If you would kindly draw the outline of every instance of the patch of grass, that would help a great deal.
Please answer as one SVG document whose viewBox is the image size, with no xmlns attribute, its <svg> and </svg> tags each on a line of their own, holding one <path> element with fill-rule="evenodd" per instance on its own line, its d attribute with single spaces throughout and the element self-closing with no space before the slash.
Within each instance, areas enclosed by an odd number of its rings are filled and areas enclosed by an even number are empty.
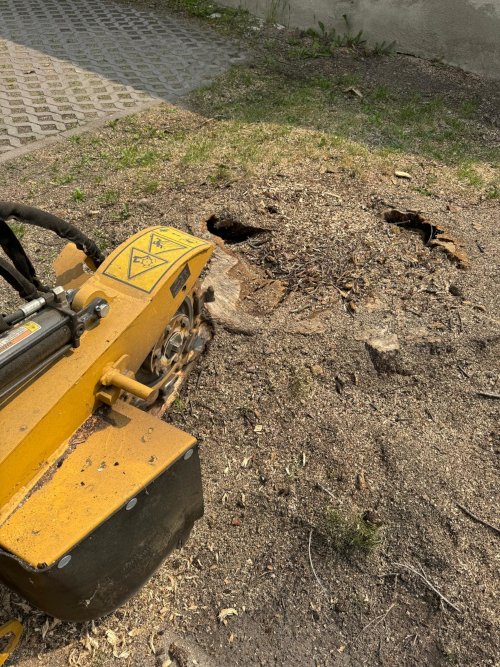
<svg viewBox="0 0 500 667">
<path fill-rule="evenodd" d="M 116 167 L 120 169 L 140 167 L 146 167 L 154 165 L 158 157 L 158 152 L 154 150 L 140 152 L 138 147 L 135 144 L 121 150 L 119 158 L 116 161 Z"/>
<path fill-rule="evenodd" d="M 328 77 L 323 74 L 292 76 L 289 70 L 275 61 L 270 64 L 266 59 L 252 68 L 244 66 L 235 67 L 226 75 L 195 95 L 195 102 L 208 115 L 245 124 L 267 123 L 284 128 L 291 125 L 318 131 L 329 137 L 340 137 L 386 154 L 395 153 L 409 153 L 429 158 L 462 168 L 462 178 L 465 163 L 482 161 L 494 165 L 500 161 L 500 149 L 483 141 L 484 129 L 479 118 L 465 118 L 472 113 L 470 108 L 451 106 L 440 94 L 429 97 L 418 94 L 398 95 L 387 83 L 366 91 L 359 74 L 347 72 L 342 75 Z M 213 144 L 205 138 L 192 147 L 184 159 L 185 164 L 207 158 Z M 343 92 L 352 86 L 361 89 L 363 98 Z M 295 56 L 301 58 L 303 47 L 296 46 Z M 469 168 L 469 180 L 479 183 Z"/>
<path fill-rule="evenodd" d="M 358 555 L 366 556 L 376 551 L 380 545 L 382 540 L 382 535 L 381 528 L 365 520 L 359 515 L 354 513 L 347 515 L 342 514 L 339 510 L 332 508 L 328 508 L 325 514 L 324 521 L 324 526 L 321 532 L 330 547 L 344 557 L 354 557 Z"/>
<path fill-rule="evenodd" d="M 26 231 L 26 227 L 25 224 L 19 222 L 13 221 L 7 223 L 17 238 L 21 241 L 25 235 Z"/>
<path fill-rule="evenodd" d="M 119 199 L 120 193 L 116 190 L 107 190 L 104 194 L 103 198 L 106 203 L 116 203 Z"/>
<path fill-rule="evenodd" d="M 495 187 L 487 193 L 487 197 L 490 199 L 495 199 L 500 198 L 500 187 Z"/>
<path fill-rule="evenodd" d="M 457 176 L 462 180 L 466 180 L 471 186 L 479 188 L 484 184 L 483 179 L 479 173 L 476 170 L 470 163 L 464 163 L 461 167 L 457 169 Z"/>
<path fill-rule="evenodd" d="M 216 24 L 218 29 L 224 32 L 231 32 L 235 34 L 246 32 L 252 21 L 252 18 L 247 10 L 220 6 L 207 0 L 174 0 L 174 7 L 178 10 L 182 10 L 190 15 L 202 18 L 208 19 Z M 214 14 L 221 14 L 217 17 L 213 17 Z"/>
<path fill-rule="evenodd" d="M 416 186 L 411 188 L 414 191 L 418 192 L 423 195 L 426 196 L 430 197 L 434 196 L 434 193 L 424 186 Z"/>
<path fill-rule="evenodd" d="M 294 398 L 300 398 L 306 396 L 309 390 L 309 379 L 306 370 L 302 367 L 292 367 L 290 372 L 289 383 L 289 391 Z"/>
<path fill-rule="evenodd" d="M 84 201 L 86 197 L 85 193 L 78 187 L 74 190 L 74 191 L 71 197 L 73 201 L 79 203 Z"/>
<path fill-rule="evenodd" d="M 118 211 L 113 211 L 110 213 L 111 217 L 112 217 L 118 220 L 126 220 L 131 217 L 132 214 L 131 214 L 128 203 L 124 203 L 121 210 L 117 212 Z"/>
</svg>

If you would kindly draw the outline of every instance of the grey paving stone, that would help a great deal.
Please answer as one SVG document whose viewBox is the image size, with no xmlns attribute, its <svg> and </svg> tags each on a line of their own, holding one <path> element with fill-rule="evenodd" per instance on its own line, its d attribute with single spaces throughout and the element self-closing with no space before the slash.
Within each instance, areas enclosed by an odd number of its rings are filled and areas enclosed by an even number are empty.
<svg viewBox="0 0 500 667">
<path fill-rule="evenodd" d="M 0 0 L 0 156 L 11 150 L 100 118 L 111 116 L 117 111 L 155 103 L 159 99 L 174 102 L 180 96 L 209 81 L 234 63 L 243 61 L 245 56 L 236 44 L 173 16 L 161 16 L 104 0 Z"/>
</svg>

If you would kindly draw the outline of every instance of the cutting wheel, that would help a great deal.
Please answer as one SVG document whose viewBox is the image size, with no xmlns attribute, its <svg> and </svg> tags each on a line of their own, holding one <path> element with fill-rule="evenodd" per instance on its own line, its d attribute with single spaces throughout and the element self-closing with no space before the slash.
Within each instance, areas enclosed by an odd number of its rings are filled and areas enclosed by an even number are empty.
<svg viewBox="0 0 500 667">
<path fill-rule="evenodd" d="M 185 299 L 144 361 L 136 375 L 137 380 L 149 386 L 157 386 L 160 381 L 160 398 L 164 409 L 170 405 L 196 359 L 201 355 L 207 343 L 212 337 L 211 327 L 208 323 L 201 320 L 201 313 L 204 297 L 198 283 Z"/>
</svg>

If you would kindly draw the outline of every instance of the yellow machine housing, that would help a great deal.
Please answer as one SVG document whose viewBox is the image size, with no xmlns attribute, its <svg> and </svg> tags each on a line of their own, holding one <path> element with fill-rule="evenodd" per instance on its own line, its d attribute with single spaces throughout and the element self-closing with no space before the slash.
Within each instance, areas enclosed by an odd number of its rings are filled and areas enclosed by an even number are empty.
<svg viewBox="0 0 500 667">
<path fill-rule="evenodd" d="M 1 407 L 2 437 L 0 444 L 0 579 L 51 615 L 68 620 L 86 620 L 109 612 L 129 597 L 150 576 L 170 550 L 185 540 L 194 522 L 203 512 L 199 458 L 195 438 L 154 418 L 129 402 L 131 395 L 149 403 L 157 397 L 163 381 L 146 384 L 136 379 L 143 363 L 183 304 L 197 298 L 194 287 L 214 248 L 210 243 L 169 227 L 157 226 L 141 231 L 117 248 L 92 275 L 83 270 L 85 254 L 68 245 L 55 265 L 64 288 L 78 288 L 70 307 L 78 313 L 99 296 L 109 304 L 109 314 L 87 328 L 77 349 L 73 349 L 11 395 Z"/>
</svg>

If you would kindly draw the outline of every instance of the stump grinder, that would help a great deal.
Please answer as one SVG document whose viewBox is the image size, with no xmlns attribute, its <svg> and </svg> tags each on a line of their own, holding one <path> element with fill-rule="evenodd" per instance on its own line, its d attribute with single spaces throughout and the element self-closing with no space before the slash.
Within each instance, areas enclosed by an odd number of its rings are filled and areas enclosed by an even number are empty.
<svg viewBox="0 0 500 667">
<path fill-rule="evenodd" d="M 0 244 L 10 261 L 0 257 L 0 274 L 27 303 L 8 315 L 0 316 L 0 407 L 2 434 L 0 441 L 0 581 L 46 613 L 64 621 L 87 621 L 107 614 L 128 600 L 151 576 L 173 549 L 184 544 L 195 522 L 204 512 L 199 455 L 195 438 L 151 415 L 150 406 L 164 406 L 210 337 L 210 326 L 201 320 L 204 303 L 213 299 L 213 290 L 201 291 L 199 277 L 214 248 L 210 243 L 170 227 L 158 225 L 138 232 L 104 258 L 95 243 L 72 225 L 51 214 L 26 206 L 0 201 Z M 8 219 L 50 230 L 69 242 L 54 263 L 57 286 L 50 288 L 42 285 Z M 0 628 L 0 636 L 12 633 L 10 644 L 0 656 L 6 656 L 18 640 L 20 624 L 12 620 Z"/>
</svg>

